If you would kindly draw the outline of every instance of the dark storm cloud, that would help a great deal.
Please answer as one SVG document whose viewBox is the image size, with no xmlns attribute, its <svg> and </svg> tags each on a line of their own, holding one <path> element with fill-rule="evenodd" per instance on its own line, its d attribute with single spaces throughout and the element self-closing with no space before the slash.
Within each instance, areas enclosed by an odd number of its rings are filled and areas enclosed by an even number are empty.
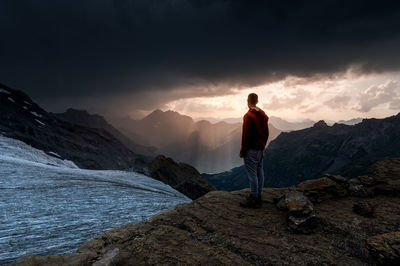
<svg viewBox="0 0 400 266">
<path fill-rule="evenodd" d="M 343 71 L 353 64 L 361 65 L 364 72 L 398 70 L 400 66 L 400 5 L 398 1 L 326 1 L 322 0 L 306 1 L 241 1 L 215 0 L 211 1 L 167 0 L 162 1 L 142 0 L 93 0 L 89 1 L 53 0 L 29 1 L 2 0 L 0 4 L 0 81 L 25 91 L 45 105 L 57 103 L 72 104 L 70 98 L 94 99 L 98 102 L 111 96 L 130 96 L 130 102 L 139 108 L 150 104 L 143 100 L 152 95 L 153 105 L 161 104 L 168 100 L 195 95 L 221 95 L 229 92 L 229 88 L 261 84 L 291 75 L 306 77 Z M 187 87 L 189 91 L 173 90 Z"/>
</svg>

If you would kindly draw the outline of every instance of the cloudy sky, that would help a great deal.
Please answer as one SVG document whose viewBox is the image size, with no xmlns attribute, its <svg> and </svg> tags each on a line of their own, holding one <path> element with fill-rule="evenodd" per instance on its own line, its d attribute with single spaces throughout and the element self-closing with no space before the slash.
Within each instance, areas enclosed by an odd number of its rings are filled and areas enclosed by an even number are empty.
<svg viewBox="0 0 400 266">
<path fill-rule="evenodd" d="M 308 118 L 337 120 L 358 117 L 383 117 L 400 112 L 400 3 L 396 1 L 341 0 L 279 1 L 202 0 L 40 0 L 1 0 L 0 5 L 0 82 L 25 92 L 48 110 L 59 112 L 69 107 L 82 108 L 110 117 L 128 115 L 138 117 L 156 108 L 171 109 L 196 117 L 212 117 L 217 118 L 240 117 L 246 110 L 246 96 L 251 91 L 260 95 L 260 105 L 271 115 L 292 119 Z"/>
</svg>

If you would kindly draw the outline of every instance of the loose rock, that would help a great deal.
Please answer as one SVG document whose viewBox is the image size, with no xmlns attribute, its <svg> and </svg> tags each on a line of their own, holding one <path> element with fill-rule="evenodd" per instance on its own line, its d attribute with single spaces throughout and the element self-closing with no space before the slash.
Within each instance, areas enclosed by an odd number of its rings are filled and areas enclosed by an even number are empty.
<svg viewBox="0 0 400 266">
<path fill-rule="evenodd" d="M 317 221 L 317 217 L 314 213 L 310 213 L 310 214 L 301 217 L 289 216 L 288 219 L 288 228 L 291 232 L 296 233 L 309 234 L 314 232 L 318 225 Z"/>
<path fill-rule="evenodd" d="M 358 202 L 353 205 L 353 211 L 358 214 L 365 217 L 373 217 L 375 209 L 374 208 L 371 204 L 367 203 Z"/>
<path fill-rule="evenodd" d="M 369 189 L 367 189 L 364 185 L 358 184 L 360 185 L 350 185 L 348 189 L 349 193 L 351 196 L 362 197 L 368 197 L 373 196 L 373 192 Z"/>
<path fill-rule="evenodd" d="M 302 217 L 309 214 L 313 211 L 313 205 L 303 193 L 298 191 L 291 191 L 286 194 L 285 198 L 285 202 L 290 215 L 298 217 Z"/>
<path fill-rule="evenodd" d="M 374 188 L 374 192 L 378 194 L 388 195 L 388 194 L 392 195 L 396 195 L 400 194 L 400 180 L 390 180 L 385 183 L 377 185 Z"/>
<path fill-rule="evenodd" d="M 321 177 L 323 178 L 307 180 L 299 184 L 297 187 L 298 190 L 303 192 L 305 196 L 306 196 L 313 202 L 320 202 L 331 198 L 337 196 L 344 196 L 348 194 L 347 190 L 345 185 L 337 183 L 330 178 L 326 177 Z"/>
<path fill-rule="evenodd" d="M 376 184 L 376 181 L 371 176 L 367 176 L 363 175 L 365 176 L 358 176 L 357 178 L 360 182 L 363 185 L 367 187 L 368 187 L 372 186 Z"/>
</svg>

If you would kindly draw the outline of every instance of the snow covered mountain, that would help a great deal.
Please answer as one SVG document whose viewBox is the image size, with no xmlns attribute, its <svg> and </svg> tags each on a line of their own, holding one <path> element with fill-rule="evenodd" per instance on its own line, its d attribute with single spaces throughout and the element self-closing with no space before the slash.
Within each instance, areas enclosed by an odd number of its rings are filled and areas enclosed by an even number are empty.
<svg viewBox="0 0 400 266">
<path fill-rule="evenodd" d="M 0 83 L 0 133 L 5 136 L 20 140 L 38 149 L 48 152 L 52 151 L 72 161 L 81 168 L 99 170 L 119 170 L 134 169 L 139 171 L 151 158 L 141 155 L 125 146 L 120 140 L 105 129 L 89 127 L 72 123 L 59 118 L 43 109 L 24 93 L 20 91 L 12 89 Z"/>
<path fill-rule="evenodd" d="M 10 262 L 25 254 L 35 254 L 52 255 L 68 253 L 73 251 L 82 244 L 101 232 L 119 225 L 141 221 L 181 203 L 190 201 L 187 197 L 161 182 L 138 173 L 112 170 L 88 170 L 80 169 L 72 162 L 64 159 L 54 152 L 45 152 L 34 148 L 18 140 L 0 136 L 0 265 Z"/>
</svg>

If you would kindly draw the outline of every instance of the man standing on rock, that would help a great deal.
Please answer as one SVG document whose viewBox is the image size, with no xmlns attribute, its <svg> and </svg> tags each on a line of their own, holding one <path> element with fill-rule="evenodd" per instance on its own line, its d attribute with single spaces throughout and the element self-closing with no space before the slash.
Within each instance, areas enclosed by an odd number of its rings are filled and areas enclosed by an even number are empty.
<svg viewBox="0 0 400 266">
<path fill-rule="evenodd" d="M 249 93 L 247 101 L 249 109 L 243 118 L 243 123 L 242 140 L 240 153 L 240 157 L 244 159 L 244 163 L 246 168 L 250 186 L 250 195 L 246 197 L 245 201 L 241 202 L 239 206 L 253 208 L 261 207 L 261 196 L 264 183 L 263 160 L 263 153 L 269 136 L 268 123 L 268 117 L 265 112 L 256 106 L 258 102 L 258 96 L 254 93 Z"/>
</svg>

